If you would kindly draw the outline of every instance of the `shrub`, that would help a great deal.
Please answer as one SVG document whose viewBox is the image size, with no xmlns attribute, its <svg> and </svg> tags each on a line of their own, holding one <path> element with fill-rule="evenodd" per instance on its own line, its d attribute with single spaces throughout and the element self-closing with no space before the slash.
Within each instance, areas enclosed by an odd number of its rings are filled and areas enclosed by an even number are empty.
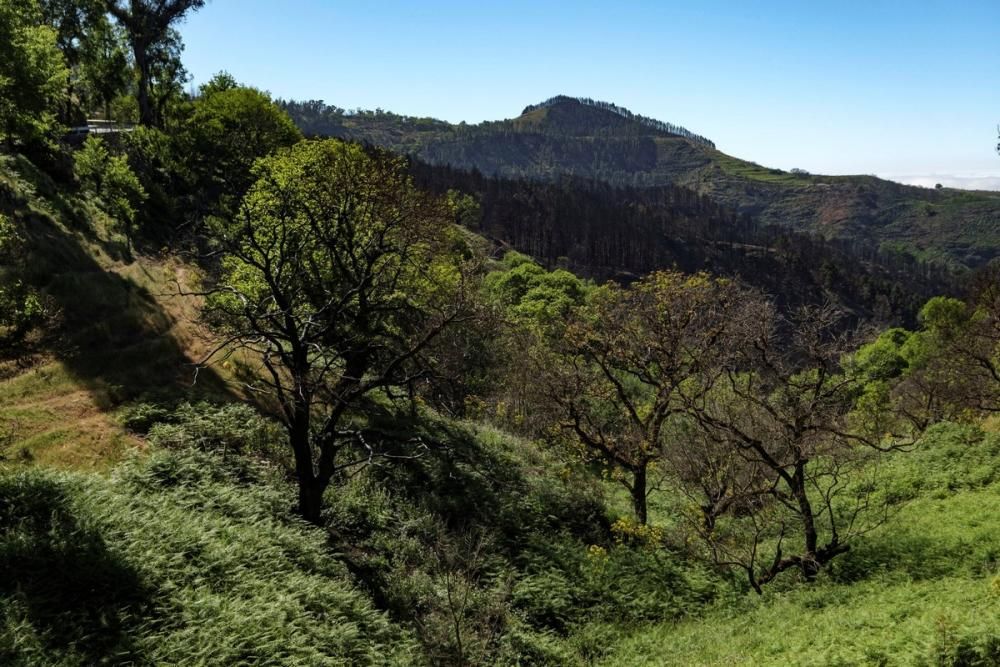
<svg viewBox="0 0 1000 667">
<path fill-rule="evenodd" d="M 156 403 L 143 402 L 128 407 L 121 412 L 120 420 L 125 427 L 138 434 L 145 435 L 153 445 L 177 450 L 192 449 L 226 454 L 231 453 L 248 455 L 265 458 L 274 462 L 283 462 L 286 457 L 283 432 L 277 424 L 264 418 L 250 405 L 233 403 L 220 405 L 204 402 L 192 404 L 186 402 L 174 407 Z"/>
<path fill-rule="evenodd" d="M 84 187 L 100 198 L 102 205 L 108 213 L 116 219 L 129 244 L 132 242 L 137 214 L 147 198 L 146 192 L 124 155 L 111 155 L 105 147 L 103 141 L 94 137 L 88 137 L 83 146 L 75 156 L 75 172 Z"/>
</svg>

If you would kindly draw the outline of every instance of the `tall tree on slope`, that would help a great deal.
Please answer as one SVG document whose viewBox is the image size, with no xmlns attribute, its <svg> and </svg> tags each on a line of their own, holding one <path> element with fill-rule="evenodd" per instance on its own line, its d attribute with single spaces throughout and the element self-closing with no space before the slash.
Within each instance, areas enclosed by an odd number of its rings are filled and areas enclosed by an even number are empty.
<svg viewBox="0 0 1000 667">
<path fill-rule="evenodd" d="M 157 47 L 169 37 L 171 26 L 180 20 L 189 11 L 194 11 L 204 6 L 206 0 L 108 0 L 108 10 L 126 30 L 132 47 L 135 64 L 138 74 L 138 84 L 137 97 L 141 124 L 149 126 L 158 124 L 157 111 L 150 97 L 150 86 L 151 74 Z"/>
</svg>

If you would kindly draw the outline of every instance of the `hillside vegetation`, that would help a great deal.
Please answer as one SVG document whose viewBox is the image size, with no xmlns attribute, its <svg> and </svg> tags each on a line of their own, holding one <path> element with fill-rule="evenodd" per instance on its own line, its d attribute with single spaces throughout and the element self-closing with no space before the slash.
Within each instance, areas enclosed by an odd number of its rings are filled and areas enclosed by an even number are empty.
<svg viewBox="0 0 1000 667">
<path fill-rule="evenodd" d="M 1000 503 L 1000 265 L 964 277 L 899 254 L 765 225 L 679 185 L 621 187 L 592 178 L 504 179 L 415 161 L 383 148 L 341 139 L 306 139 L 271 96 L 221 73 L 193 93 L 185 93 L 178 20 L 202 1 L 99 4 L 86 13 L 58 3 L 0 2 L 0 141 L 0 663 L 27 667 L 110 665 L 981 665 L 1000 664 L 997 513 Z M 543 127 L 569 113 L 574 141 L 605 137 L 639 160 L 648 136 L 707 155 L 709 139 L 605 105 L 558 98 L 526 112 L 519 125 Z M 386 132 L 464 133 L 434 121 L 338 112 L 333 117 Z M 78 141 L 63 130 L 74 118 L 101 109 L 137 124 Z M 549 141 L 559 133 L 527 131 L 510 135 Z"/>
<path fill-rule="evenodd" d="M 891 491 L 907 501 L 895 515 L 839 563 L 825 580 L 808 589 L 787 588 L 762 597 L 719 606 L 698 619 L 666 624 L 639 633 L 623 642 L 607 665 L 991 665 L 1000 660 L 997 557 L 1000 552 L 995 523 L 1000 498 L 998 461 L 1000 437 L 995 429 L 986 433 L 975 427 L 941 424 L 930 430 L 913 452 L 890 463 Z"/>
<path fill-rule="evenodd" d="M 681 128 L 652 122 L 613 105 L 560 96 L 528 108 L 517 118 L 474 125 L 453 125 L 436 120 L 405 117 L 382 111 L 349 113 L 317 102 L 287 102 L 284 106 L 306 135 L 343 137 L 385 146 L 436 165 L 447 165 L 510 178 L 549 179 L 564 175 L 594 179 L 618 186 L 677 186 L 687 188 L 736 213 L 749 215 L 760 224 L 772 224 L 883 249 L 907 252 L 920 259 L 973 268 L 981 266 L 997 256 L 1000 239 L 1000 194 L 946 189 L 934 190 L 902 185 L 870 176 L 821 176 L 772 169 L 725 154 L 708 141 Z"/>
</svg>

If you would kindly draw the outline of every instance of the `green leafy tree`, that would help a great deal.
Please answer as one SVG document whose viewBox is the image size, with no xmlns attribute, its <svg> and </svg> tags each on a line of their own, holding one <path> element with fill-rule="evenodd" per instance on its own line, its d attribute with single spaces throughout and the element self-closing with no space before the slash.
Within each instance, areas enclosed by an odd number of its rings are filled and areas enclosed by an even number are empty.
<svg viewBox="0 0 1000 667">
<path fill-rule="evenodd" d="M 88 48 L 89 36 L 93 28 L 102 22 L 107 23 L 100 0 L 41 0 L 40 5 L 44 21 L 56 31 L 57 44 L 64 57 L 68 69 L 65 85 L 65 104 L 60 114 L 62 123 L 71 124 L 79 121 L 79 95 L 82 91 L 78 89 L 81 77 L 81 66 Z"/>
<path fill-rule="evenodd" d="M 180 139 L 203 206 L 213 207 L 218 206 L 224 211 L 233 209 L 254 180 L 250 170 L 257 159 L 302 140 L 301 134 L 286 113 L 273 103 L 268 95 L 256 89 L 231 85 L 216 76 L 203 91 L 201 98 L 197 100 Z"/>
<path fill-rule="evenodd" d="M 126 92 L 132 79 L 130 63 L 127 54 L 127 44 L 123 30 L 103 16 L 93 24 L 85 42 L 82 56 L 81 73 L 84 88 L 89 96 L 91 108 L 100 108 L 107 119 L 113 119 L 111 108 L 113 101 Z"/>
<path fill-rule="evenodd" d="M 1000 412 L 1000 287 L 995 283 L 1000 276 L 1000 270 L 994 264 L 981 274 L 968 302 L 946 297 L 936 297 L 927 302 L 920 312 L 920 319 L 925 337 L 935 353 L 924 365 L 930 367 L 944 363 L 952 370 L 947 396 L 953 403 L 977 413 L 988 412 Z"/>
<path fill-rule="evenodd" d="M 75 173 L 85 187 L 99 197 L 103 207 L 114 217 L 126 239 L 130 251 L 133 244 L 137 215 L 146 199 L 146 193 L 139 180 L 130 167 L 126 155 L 111 155 L 105 147 L 103 141 L 95 137 L 89 137 L 75 156 Z"/>
<path fill-rule="evenodd" d="M 1000 286 L 1000 267 L 987 266 L 970 281 L 970 295 L 967 301 L 951 297 L 936 297 L 929 300 L 919 312 L 920 329 L 912 332 L 901 329 L 889 329 L 872 343 L 860 349 L 853 359 L 854 367 L 867 379 L 861 404 L 871 411 L 891 404 L 892 411 L 917 433 L 942 420 L 977 419 L 983 415 L 1000 411 Z"/>
<path fill-rule="evenodd" d="M 218 284 L 208 292 L 207 313 L 225 335 L 225 344 L 214 354 L 241 349 L 261 366 L 245 378 L 247 389 L 274 401 L 294 455 L 301 515 L 313 522 L 320 522 L 323 495 L 331 483 L 375 455 L 374 446 L 361 430 L 348 428 L 348 412 L 365 396 L 382 387 L 405 386 L 428 373 L 423 354 L 448 327 L 467 316 L 470 290 L 469 261 L 449 251 L 452 213 L 444 202 L 416 190 L 400 159 L 335 140 L 299 143 L 259 162 L 254 172 L 257 179 L 236 217 L 215 221 L 215 237 L 224 254 Z"/>
<path fill-rule="evenodd" d="M 190 81 L 190 75 L 182 63 L 183 43 L 179 32 L 171 28 L 162 40 L 153 47 L 150 58 L 150 101 L 158 127 L 174 131 L 173 127 L 168 126 L 181 122 L 189 112 L 188 99 L 184 89 L 186 84 Z"/>
<path fill-rule="evenodd" d="M 166 57 L 165 54 L 176 56 L 179 52 L 179 38 L 171 28 L 189 12 L 198 10 L 205 4 L 205 0 L 106 0 L 108 10 L 127 32 L 138 77 L 137 86 L 137 95 L 140 122 L 145 125 L 158 125 L 162 120 L 150 90 L 156 83 L 162 90 L 166 81 L 176 81 L 176 57 Z M 163 90 L 158 96 L 163 100 Z"/>
<path fill-rule="evenodd" d="M 45 313 L 41 298 L 21 279 L 20 270 L 23 266 L 24 250 L 23 242 L 11 220 L 0 213 L 0 351 L 7 357 L 17 348 L 31 329 L 40 322 Z"/>
<path fill-rule="evenodd" d="M 64 98 L 67 68 L 56 42 L 57 34 L 52 27 L 43 23 L 40 9 L 35 0 L 0 0 L 0 131 L 4 136 L 9 147 L 13 148 L 16 142 L 44 141 L 58 126 L 56 115 Z"/>
<path fill-rule="evenodd" d="M 225 71 L 221 71 L 213 75 L 211 79 L 200 87 L 199 91 L 200 97 L 207 97 L 215 93 L 234 89 L 240 87 L 238 81 L 229 73 Z"/>
</svg>

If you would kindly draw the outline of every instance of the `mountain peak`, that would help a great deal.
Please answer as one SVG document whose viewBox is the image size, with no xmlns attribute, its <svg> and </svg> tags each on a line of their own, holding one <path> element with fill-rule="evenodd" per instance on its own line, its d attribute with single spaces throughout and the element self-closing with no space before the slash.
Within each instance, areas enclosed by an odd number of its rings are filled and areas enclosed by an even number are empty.
<svg viewBox="0 0 1000 667">
<path fill-rule="evenodd" d="M 598 126 L 602 129 L 622 128 L 631 124 L 637 124 L 660 133 L 683 137 L 691 141 L 715 149 L 714 142 L 681 126 L 640 115 L 612 103 L 587 98 L 557 95 L 539 103 L 525 107 L 519 119 L 525 122 L 544 122 L 554 125 L 565 125 L 572 130 L 581 124 Z"/>
</svg>

